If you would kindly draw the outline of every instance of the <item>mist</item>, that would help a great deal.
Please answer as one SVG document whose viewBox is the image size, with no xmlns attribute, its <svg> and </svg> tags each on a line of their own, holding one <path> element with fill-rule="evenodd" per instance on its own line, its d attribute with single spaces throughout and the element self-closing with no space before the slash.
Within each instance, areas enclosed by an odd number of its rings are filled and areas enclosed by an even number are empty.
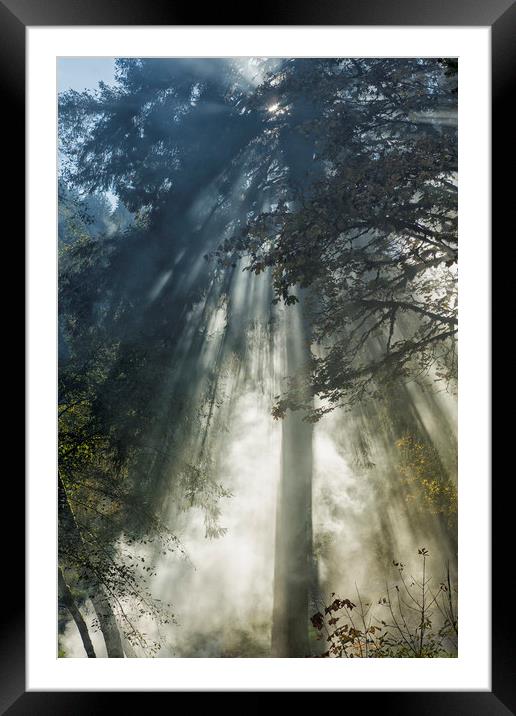
<svg viewBox="0 0 516 716">
<path fill-rule="evenodd" d="M 70 448 L 59 469 L 80 536 L 68 539 L 71 521 L 60 523 L 60 539 L 66 543 L 59 561 L 90 632 L 97 658 L 108 656 L 92 600 L 93 572 L 108 596 L 126 657 L 319 657 L 325 650 L 313 618 L 337 597 L 374 606 L 400 581 L 399 563 L 417 584 L 424 547 L 424 588 L 439 590 L 444 580 L 456 581 L 457 415 L 453 381 L 439 363 L 451 353 L 447 345 L 430 356 L 426 345 L 435 340 L 417 299 L 412 314 L 405 294 L 397 299 L 405 314 L 383 314 L 378 329 L 373 316 L 355 315 L 357 298 L 349 299 L 340 325 L 322 338 L 317 318 L 325 304 L 324 256 L 307 251 L 314 274 L 298 278 L 295 252 L 266 253 L 291 220 L 318 201 L 317 186 L 338 178 L 342 160 L 317 132 L 317 122 L 336 119 L 347 94 L 339 89 L 337 109 L 308 82 L 314 71 L 346 88 L 352 63 L 254 59 L 118 60 L 116 85 L 103 87 L 88 100 L 69 91 L 60 96 L 61 150 L 67 157 L 60 208 L 60 344 L 61 405 L 88 406 L 66 412 L 62 444 L 91 424 L 95 439 L 94 448 Z M 375 390 L 347 402 L 338 398 L 340 368 L 317 376 L 317 367 L 344 335 L 351 346 L 357 325 L 364 326 L 360 361 L 376 369 L 387 347 L 422 344 L 423 369 L 404 359 L 399 375 L 370 379 Z M 452 96 L 447 107 L 433 111 L 406 99 L 413 141 L 452 142 L 456 123 Z M 405 289 L 412 300 L 432 282 L 432 299 L 441 311 L 450 311 L 454 298 L 439 289 L 431 264 Z M 59 645 L 64 657 L 85 657 L 79 630 L 69 614 L 60 610 Z M 353 261 L 377 241 L 376 226 L 356 240 Z M 367 259 L 392 261 L 400 245 L 389 236 L 389 245 Z M 450 210 L 443 210 L 443 252 L 448 263 Z M 448 98 L 448 79 L 436 62 L 424 70 L 437 75 Z M 92 532 L 111 564 L 85 547 Z M 95 497 L 112 479 L 117 491 L 101 502 Z M 307 241 L 301 218 L 296 228 L 301 256 Z M 434 630 L 445 627 L 446 615 L 434 609 Z M 289 395 L 287 415 L 277 415 L 274 405 Z M 150 604 L 167 606 L 169 617 L 159 620 Z M 349 285 L 356 285 L 360 269 L 350 261 Z M 144 570 L 140 588 L 132 585 L 137 564 Z M 403 247 L 402 256 L 415 276 L 413 256 Z M 420 66 L 400 65 L 399 73 L 421 73 Z M 341 281 L 341 268 L 328 261 L 335 282 Z M 292 294 L 279 290 L 292 272 Z M 448 264 L 441 285 L 457 276 Z M 163 548 L 163 534 L 171 535 L 172 548 Z M 332 297 L 345 291 L 337 282 Z M 371 72 L 391 72 L 379 64 Z M 355 77 L 346 92 L 355 93 Z"/>
</svg>

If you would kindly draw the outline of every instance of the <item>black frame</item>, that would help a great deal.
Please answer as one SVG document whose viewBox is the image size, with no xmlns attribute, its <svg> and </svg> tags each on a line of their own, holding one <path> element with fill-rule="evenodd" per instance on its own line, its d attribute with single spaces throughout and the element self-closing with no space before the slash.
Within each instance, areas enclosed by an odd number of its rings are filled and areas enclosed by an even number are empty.
<svg viewBox="0 0 516 716">
<path fill-rule="evenodd" d="M 215 4 L 202 9 L 204 23 L 195 23 L 196 9 L 166 0 L 35 0 L 0 0 L 0 83 L 4 120 L 15 154 L 9 167 L 8 206 L 21 227 L 20 217 L 26 216 L 22 187 L 24 181 L 25 47 L 26 26 L 125 25 L 365 25 L 490 26 L 492 46 L 492 165 L 496 176 L 502 166 L 512 167 L 515 154 L 513 135 L 514 115 L 509 111 L 511 80 L 516 79 L 516 0 L 339 0 L 320 0 L 304 3 L 286 0 L 280 3 L 262 0 L 259 14 L 242 22 L 234 21 L 243 17 L 232 8 Z M 512 508 L 499 486 L 494 483 L 493 498 L 492 560 L 493 587 L 492 604 L 492 692 L 449 691 L 413 692 L 368 692 L 368 705 L 393 714 L 501 716 L 516 712 L 515 675 L 510 667 L 514 660 L 514 628 L 506 606 L 510 603 L 506 574 L 510 553 L 503 548 L 510 543 L 506 526 L 511 524 Z M 3 570 L 13 588 L 3 594 L 6 604 L 1 613 L 1 632 L 0 714 L 19 716 L 27 714 L 98 714 L 125 708 L 119 703 L 123 692 L 80 692 L 25 692 L 25 611 L 20 592 L 24 579 L 24 568 L 18 560 L 11 564 L 4 561 Z M 514 213 L 511 201 L 512 182 L 502 182 L 500 170 L 492 197 L 493 230 L 501 234 L 502 227 L 509 229 L 509 212 Z M 24 501 L 24 484 L 20 474 L 7 476 L 10 504 L 21 506 Z M 145 705 L 139 691 L 128 696 L 135 706 Z M 363 693 L 345 692 L 346 706 L 357 697 L 363 699 Z M 23 544 L 23 535 L 17 533 L 16 539 Z M 7 234 L 11 247 L 17 243 Z M 493 323 L 500 313 L 492 311 Z M 19 181 L 13 181 L 13 172 L 17 172 Z"/>
</svg>

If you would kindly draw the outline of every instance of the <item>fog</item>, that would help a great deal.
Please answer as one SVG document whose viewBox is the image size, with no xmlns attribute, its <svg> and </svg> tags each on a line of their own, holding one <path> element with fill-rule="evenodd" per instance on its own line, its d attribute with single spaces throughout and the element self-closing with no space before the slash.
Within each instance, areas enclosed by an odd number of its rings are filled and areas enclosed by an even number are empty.
<svg viewBox="0 0 516 716">
<path fill-rule="evenodd" d="M 184 98 L 173 98 L 178 117 L 166 129 L 168 142 L 202 147 L 194 157 L 185 149 L 180 182 L 167 169 L 175 154 L 167 148 L 158 151 L 159 187 L 172 187 L 170 200 L 160 199 L 149 237 L 136 221 L 134 233 L 126 235 L 113 272 L 113 307 L 122 295 L 132 306 L 117 335 L 121 343 L 146 340 L 149 353 L 160 351 L 151 409 L 160 418 L 144 430 L 151 457 L 143 456 L 145 481 L 140 488 L 182 547 L 165 553 L 155 542 L 130 544 L 123 532 L 117 537 L 116 558 L 121 564 L 142 560 L 153 568 L 146 582 L 153 598 L 172 605 L 173 621 L 159 627 L 129 599 L 119 605 L 149 642 L 158 643 L 156 657 L 284 657 L 271 646 L 280 603 L 289 604 L 303 558 L 309 603 L 298 607 L 307 619 L 330 602 L 333 593 L 345 598 L 378 601 L 397 575 L 392 562 L 403 560 L 410 573 L 419 570 L 418 549 L 425 547 L 430 553 L 428 573 L 436 586 L 444 577 L 448 564 L 456 574 L 456 526 L 432 508 L 425 511 L 410 501 L 412 486 L 403 440 L 407 436 L 435 449 L 444 479 L 456 488 L 456 399 L 434 372 L 391 388 L 386 396 L 346 409 L 339 406 L 312 425 L 302 421 L 302 414 L 277 420 L 270 413 L 278 395 L 287 387 L 289 375 L 303 364 L 310 340 L 304 301 L 292 306 L 274 304 L 270 269 L 257 276 L 245 270 L 246 259 L 221 268 L 209 256 L 247 220 L 287 200 L 295 207 L 287 181 L 306 182 L 307 165 L 313 178 L 325 173 L 309 141 L 274 134 L 274 123 L 312 111 L 309 105 L 291 107 L 269 99 L 258 112 L 248 113 L 246 101 L 271 72 L 281 67 L 281 60 L 180 60 L 149 60 L 142 74 L 185 84 L 190 108 L 177 110 Z M 103 190 L 111 205 L 137 216 L 132 185 L 125 177 L 114 202 L 114 182 Z M 59 640 L 68 657 L 85 656 L 76 625 L 69 619 Z M 107 654 L 89 599 L 82 608 L 98 658 Z M 307 469 L 309 496 L 295 495 L 287 507 L 281 505 L 280 495 L 291 494 Z M 453 110 L 443 110 L 432 117 L 416 116 L 418 122 L 453 125 Z M 309 541 L 308 556 L 293 555 L 301 538 Z M 145 647 L 134 644 L 125 656 L 150 656 Z M 307 514 L 295 514 L 292 505 L 303 498 Z M 281 544 L 293 541 L 285 553 L 283 566 L 279 567 Z M 206 101 L 197 100 L 203 82 L 209 89 Z M 105 222 L 107 236 L 116 236 L 116 226 Z M 115 609 L 122 633 L 125 627 L 120 610 Z M 160 104 L 159 128 L 167 119 Z M 155 329 L 162 322 L 164 327 L 154 343 Z M 142 166 L 151 151 L 144 149 Z"/>
<path fill-rule="evenodd" d="M 157 574 L 149 583 L 153 597 L 172 604 L 176 622 L 159 631 L 150 619 L 138 620 L 136 608 L 133 615 L 140 630 L 160 644 L 158 657 L 209 657 L 270 656 L 275 552 L 276 509 L 281 469 L 282 423 L 271 417 L 271 405 L 287 375 L 285 363 L 285 323 L 292 320 L 292 308 L 270 307 L 266 277 L 252 277 L 247 273 L 235 272 L 228 298 L 220 305 L 220 297 L 211 296 L 211 311 L 201 304 L 192 307 L 183 339 L 183 371 L 174 357 L 177 372 L 191 371 L 192 359 L 200 376 L 194 392 L 200 409 L 195 429 L 189 434 L 181 458 L 168 464 L 170 487 L 162 484 L 165 520 L 183 544 L 186 555 L 156 556 L 153 548 L 132 553 L 153 563 Z M 402 560 L 417 569 L 417 549 L 424 545 L 437 559 L 430 565 L 435 585 L 444 578 L 447 560 L 455 561 L 453 541 L 432 518 L 413 514 L 401 490 L 396 451 L 386 434 L 380 433 L 374 414 L 335 409 L 315 426 L 312 498 L 313 544 L 318 583 L 310 593 L 312 614 L 329 601 L 332 592 L 354 600 L 358 587 L 364 599 L 377 600 L 393 578 L 392 560 Z M 455 401 L 444 391 L 437 393 L 432 385 L 426 393 L 415 383 L 405 396 L 418 420 L 448 460 L 448 472 L 454 476 L 454 441 L 447 428 L 455 423 Z M 222 485 L 227 494 L 217 503 L 217 536 L 207 536 L 207 518 L 204 508 L 177 502 L 177 473 L 184 469 L 184 463 L 205 465 L 214 483 Z M 60 641 L 69 656 L 83 656 L 83 649 L 75 626 L 69 622 Z M 195 322 L 205 335 L 199 355 L 189 355 Z M 201 376 L 214 364 L 217 369 L 217 386 L 207 389 Z M 236 357 L 231 349 L 230 333 L 246 340 L 242 357 Z M 101 657 L 105 649 L 97 629 L 95 644 Z M 211 411 L 205 407 L 206 389 L 210 395 Z M 145 649 L 135 649 L 137 656 L 146 656 Z M 167 273 L 157 281 L 158 287 L 167 280 Z M 176 380 L 165 384 L 171 390 Z"/>
</svg>

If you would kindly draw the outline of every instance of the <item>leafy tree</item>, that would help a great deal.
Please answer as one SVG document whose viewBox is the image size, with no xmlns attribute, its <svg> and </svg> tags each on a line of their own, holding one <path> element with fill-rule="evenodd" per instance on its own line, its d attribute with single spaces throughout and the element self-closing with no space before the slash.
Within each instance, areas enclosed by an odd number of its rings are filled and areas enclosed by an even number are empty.
<svg viewBox="0 0 516 716">
<path fill-rule="evenodd" d="M 299 192 L 295 209 L 287 201 L 255 218 L 240 232 L 224 242 L 217 254 L 222 265 L 245 255 L 248 270 L 258 274 L 270 267 L 276 299 L 290 306 L 298 300 L 292 289 L 298 285 L 312 292 L 311 323 L 315 346 L 310 360 L 292 381 L 273 409 L 276 417 L 282 417 L 288 409 L 307 408 L 312 421 L 338 405 L 351 405 L 378 391 L 379 386 L 434 371 L 452 386 L 456 378 L 457 286 L 457 145 L 453 114 L 456 103 L 454 77 L 448 77 L 440 60 L 348 60 L 314 64 L 301 77 L 287 68 L 283 75 L 269 79 L 268 92 L 287 97 L 284 122 L 288 123 L 289 108 L 306 92 L 314 96 L 322 111 L 296 128 L 315 138 L 317 157 L 325 166 L 324 176 Z M 324 402 L 314 409 L 305 399 L 306 387 Z M 438 119 L 443 112 L 450 118 L 449 125 Z"/>
<path fill-rule="evenodd" d="M 162 551 L 179 549 L 177 541 L 153 510 L 140 501 L 129 478 L 131 468 L 137 460 L 139 426 L 144 415 L 130 399 L 127 371 L 123 372 L 123 363 L 138 364 L 138 356 L 126 351 L 122 354 L 116 335 L 109 335 L 110 322 L 106 322 L 106 303 L 98 305 L 99 280 L 115 247 L 105 236 L 98 234 L 91 220 L 91 201 L 83 203 L 79 197 L 68 194 L 60 203 L 62 232 L 60 236 L 60 337 L 61 343 L 59 381 L 59 580 L 61 601 L 76 622 L 88 656 L 96 656 L 79 607 L 87 598 L 91 599 L 110 657 L 123 657 L 135 644 L 153 654 L 156 648 L 142 634 L 127 607 L 128 600 L 138 607 L 139 616 L 147 614 L 160 623 L 168 623 L 171 618 L 167 609 L 152 598 L 145 583 L 149 573 L 148 566 L 136 563 L 130 553 L 130 545 L 156 541 Z M 106 225 L 111 215 L 106 202 L 99 200 L 96 205 L 99 225 Z M 116 415 L 107 407 L 115 400 L 119 400 Z"/>
<path fill-rule="evenodd" d="M 60 99 L 60 137 L 63 156 L 60 195 L 60 347 L 59 396 L 61 521 L 61 564 L 77 596 L 98 593 L 103 598 L 106 635 L 112 628 L 111 610 L 129 640 L 141 645 L 138 631 L 122 611 L 127 597 L 160 618 L 134 567 L 119 559 L 122 534 L 134 541 L 174 538 L 159 520 L 164 494 L 171 495 L 178 510 L 197 505 L 204 511 L 207 537 L 221 535 L 219 500 L 229 495 L 216 478 L 209 435 L 220 400 L 222 367 L 245 360 L 246 338 L 231 294 L 239 261 L 247 259 L 247 271 L 272 277 L 271 302 L 287 304 L 289 388 L 275 403 L 274 416 L 284 418 L 283 467 L 287 510 L 278 511 L 277 586 L 284 566 L 294 576 L 302 573 L 292 623 L 302 624 L 286 649 L 304 649 L 311 560 L 311 428 L 309 424 L 337 405 L 354 405 L 367 396 L 392 393 L 397 381 L 434 371 L 451 384 L 455 381 L 456 285 L 456 136 L 452 118 L 456 102 L 453 67 L 441 60 L 257 60 L 253 67 L 266 78 L 256 88 L 247 83 L 241 64 L 220 60 L 117 60 L 118 84 L 94 92 L 66 92 Z M 213 363 L 205 362 L 206 317 L 223 305 L 229 321 Z M 294 608 L 285 585 L 278 590 L 282 625 Z M 222 237 L 227 237 L 216 252 L 219 262 L 199 261 L 211 255 Z M 106 201 L 105 191 L 119 199 L 114 212 Z M 301 325 L 303 351 L 298 351 L 295 325 Z M 396 435 L 413 434 L 410 425 Z"/>
<path fill-rule="evenodd" d="M 405 435 L 396 442 L 396 446 L 400 453 L 399 469 L 406 488 L 405 493 L 406 499 L 411 505 L 413 509 L 442 517 L 456 529 L 457 513 L 457 488 L 443 468 L 440 458 L 434 446 L 417 440 L 413 436 Z"/>
</svg>

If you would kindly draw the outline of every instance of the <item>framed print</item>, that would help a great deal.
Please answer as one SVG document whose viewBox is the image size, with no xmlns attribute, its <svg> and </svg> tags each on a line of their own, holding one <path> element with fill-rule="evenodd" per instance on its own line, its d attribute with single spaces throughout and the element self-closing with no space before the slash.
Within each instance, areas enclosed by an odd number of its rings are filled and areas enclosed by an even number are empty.
<svg viewBox="0 0 516 716">
<path fill-rule="evenodd" d="M 342 691 L 401 713 L 511 713 L 515 708 L 510 671 L 511 628 L 502 601 L 507 550 L 502 532 L 510 507 L 491 480 L 490 409 L 490 216 L 501 222 L 509 207 L 506 184 L 491 195 L 491 111 L 494 167 L 509 151 L 506 103 L 514 67 L 516 11 L 508 0 L 477 9 L 462 1 L 443 6 L 373 2 L 273 10 L 249 26 L 226 22 L 225 12 L 192 25 L 187 11 L 159 3 L 47 4 L 10 0 L 1 4 L 4 91 L 21 117 L 9 130 L 20 146 L 26 88 L 27 373 L 26 604 L 5 607 L 7 658 L 2 675 L 4 713 L 96 713 L 109 708 L 109 692 L 223 691 Z M 21 483 L 12 480 L 10 502 L 21 504 Z"/>
</svg>

